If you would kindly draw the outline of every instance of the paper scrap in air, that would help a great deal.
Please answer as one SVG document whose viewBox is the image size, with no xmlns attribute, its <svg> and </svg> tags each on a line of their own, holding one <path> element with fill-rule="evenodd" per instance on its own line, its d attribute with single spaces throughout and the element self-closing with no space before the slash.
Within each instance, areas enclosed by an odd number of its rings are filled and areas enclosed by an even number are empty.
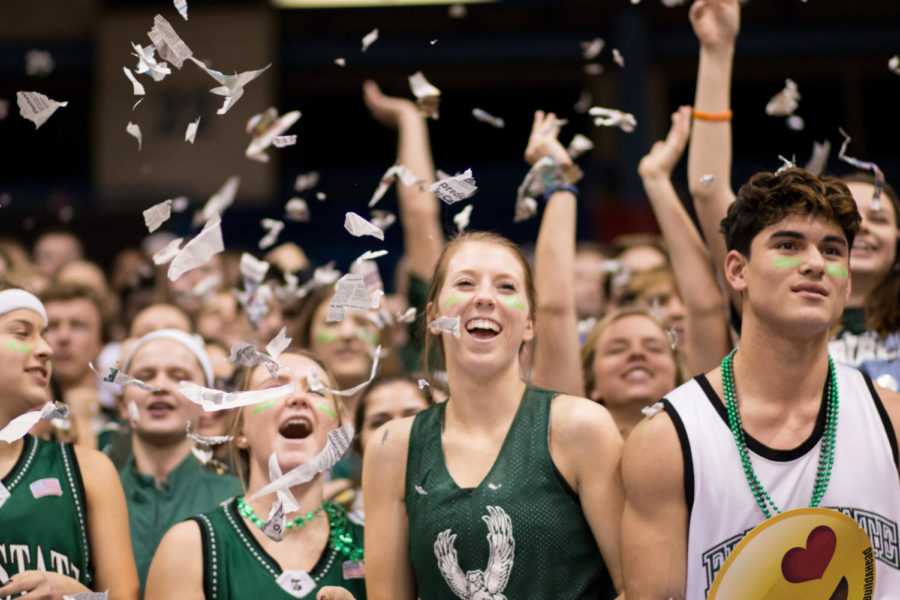
<svg viewBox="0 0 900 600">
<path fill-rule="evenodd" d="M 429 329 L 451 333 L 454 337 L 459 338 L 460 336 L 460 317 L 452 317 L 442 316 L 427 324 Z"/>
<path fill-rule="evenodd" d="M 352 235 L 358 237 L 367 236 L 372 236 L 384 241 L 384 234 L 382 230 L 373 224 L 357 214 L 353 212 L 347 212 L 345 216 L 344 228 Z"/>
<path fill-rule="evenodd" d="M 187 0 L 173 0 L 173 4 L 175 8 L 184 19 L 186 22 L 188 19 L 188 5 Z"/>
<path fill-rule="evenodd" d="M 279 400 L 293 393 L 296 388 L 293 378 L 290 383 L 266 389 L 236 392 L 227 392 L 205 387 L 195 383 L 187 381 L 179 382 L 178 391 L 191 401 L 201 405 L 205 411 L 217 411 L 258 404 L 263 402 Z"/>
<path fill-rule="evenodd" d="M 595 126 L 616 126 L 627 132 L 633 132 L 637 124 L 634 115 L 616 109 L 612 109 L 596 106 L 590 108 L 588 112 L 594 119 Z"/>
<path fill-rule="evenodd" d="M 790 79 L 786 79 L 784 88 L 772 97 L 767 104 L 765 110 L 768 115 L 773 116 L 788 116 L 794 113 L 798 107 L 798 102 L 801 97 L 795 82 Z"/>
<path fill-rule="evenodd" d="M 126 132 L 137 140 L 139 152 L 141 150 L 142 144 L 142 134 L 139 125 L 129 122 L 126 127 Z"/>
<path fill-rule="evenodd" d="M 55 112 L 58 108 L 68 106 L 68 101 L 60 102 L 52 99 L 45 95 L 38 92 L 17 91 L 17 103 L 22 117 L 33 122 L 35 125 L 36 129 L 45 123 Z"/>
<path fill-rule="evenodd" d="M 173 64 L 179 69 L 182 68 L 184 60 L 191 58 L 193 54 L 191 50 L 184 41 L 180 38 L 171 25 L 165 18 L 158 14 L 154 17 L 154 23 L 148 35 L 160 56 L 160 57 Z"/>
<path fill-rule="evenodd" d="M 184 273 L 205 264 L 212 256 L 225 250 L 221 230 L 221 218 L 216 214 L 205 224 L 203 230 L 182 248 L 170 263 L 167 275 L 170 281 L 175 281 Z"/>
<path fill-rule="evenodd" d="M 172 210 L 173 199 L 168 199 L 143 211 L 143 217 L 149 232 L 154 232 L 166 221 L 170 218 Z"/>
<path fill-rule="evenodd" d="M 471 169 L 467 169 L 463 173 L 444 179 L 438 180 L 429 187 L 430 191 L 436 196 L 449 205 L 470 197 L 476 193 L 478 189 L 475 181 L 472 175 Z"/>
<path fill-rule="evenodd" d="M 326 319 L 327 323 L 342 321 L 345 317 L 347 312 L 358 312 L 370 310 L 373 306 L 367 294 L 363 275 L 349 273 L 342 276 L 337 282 L 334 295 L 329 305 Z"/>
<path fill-rule="evenodd" d="M 283 221 L 268 218 L 261 219 L 261 226 L 268 231 L 258 243 L 259 249 L 265 249 L 270 247 L 275 244 L 279 235 L 285 226 Z"/>
<path fill-rule="evenodd" d="M 285 350 L 290 346 L 293 339 L 286 336 L 286 327 L 282 327 L 278 334 L 273 339 L 269 341 L 265 348 L 267 354 L 275 359 Z"/>
<path fill-rule="evenodd" d="M 198 116 L 196 120 L 189 123 L 186 129 L 185 136 L 185 141 L 194 144 L 198 128 L 201 117 Z"/>
<path fill-rule="evenodd" d="M 362 38 L 362 52 L 366 52 L 371 45 L 377 40 L 379 36 L 379 31 L 377 27 L 367 34 Z"/>
<path fill-rule="evenodd" d="M 132 71 L 132 70 L 127 67 L 123 66 L 123 71 L 132 84 L 133 86 L 133 95 L 144 95 L 145 91 L 144 86 L 137 80 Z"/>
</svg>

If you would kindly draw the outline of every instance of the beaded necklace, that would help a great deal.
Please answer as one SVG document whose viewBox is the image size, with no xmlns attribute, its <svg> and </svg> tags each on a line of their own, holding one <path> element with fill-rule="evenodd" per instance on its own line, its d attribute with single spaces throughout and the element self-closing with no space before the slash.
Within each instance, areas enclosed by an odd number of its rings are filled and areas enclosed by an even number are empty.
<svg viewBox="0 0 900 600">
<path fill-rule="evenodd" d="M 286 529 L 299 528 L 304 526 L 309 522 L 320 512 L 324 510 L 328 516 L 330 528 L 329 539 L 329 546 L 342 553 L 347 560 L 354 561 L 362 561 L 364 553 L 363 548 L 357 546 L 351 534 L 347 529 L 347 517 L 343 510 L 332 502 L 323 502 L 319 507 L 305 515 L 299 515 L 286 523 Z M 254 510 L 244 500 L 243 496 L 237 498 L 238 511 L 261 530 L 265 527 L 265 521 L 256 515 Z"/>
<path fill-rule="evenodd" d="M 739 452 L 743 468 L 747 481 L 757 503 L 766 517 L 770 518 L 773 512 L 779 515 L 782 511 L 772 499 L 759 480 L 752 466 L 740 415 L 734 383 L 733 357 L 737 349 L 735 347 L 721 362 L 722 379 L 729 425 Z M 829 369 L 827 381 L 826 417 L 814 487 L 809 506 L 814 508 L 818 506 L 828 486 L 834 461 L 834 451 L 836 439 L 838 414 L 838 392 L 834 362 L 829 355 Z"/>
</svg>

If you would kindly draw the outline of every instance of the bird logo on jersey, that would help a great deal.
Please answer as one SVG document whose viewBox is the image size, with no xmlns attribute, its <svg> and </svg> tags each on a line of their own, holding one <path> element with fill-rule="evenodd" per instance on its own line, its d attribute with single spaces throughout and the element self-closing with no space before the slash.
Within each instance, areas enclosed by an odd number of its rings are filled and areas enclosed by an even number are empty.
<svg viewBox="0 0 900 600">
<path fill-rule="evenodd" d="M 481 517 L 488 527 L 489 560 L 485 570 L 473 570 L 464 573 L 459 565 L 455 544 L 456 536 L 449 528 L 438 534 L 434 547 L 439 569 L 444 579 L 452 591 L 463 600 L 507 600 L 502 592 L 506 587 L 513 567 L 515 543 L 510 516 L 500 507 L 486 506 L 489 514 Z"/>
</svg>

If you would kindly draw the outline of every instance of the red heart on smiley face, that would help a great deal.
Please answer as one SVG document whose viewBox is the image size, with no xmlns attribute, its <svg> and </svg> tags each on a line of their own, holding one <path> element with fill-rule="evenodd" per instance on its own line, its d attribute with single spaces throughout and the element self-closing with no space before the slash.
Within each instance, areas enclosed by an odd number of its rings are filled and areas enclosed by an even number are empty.
<svg viewBox="0 0 900 600">
<path fill-rule="evenodd" d="M 791 549 L 783 556 L 781 568 L 784 578 L 790 583 L 799 583 L 819 579 L 823 576 L 830 562 L 836 547 L 836 536 L 832 529 L 824 525 L 814 528 L 808 536 L 805 548 L 797 547 Z"/>
</svg>

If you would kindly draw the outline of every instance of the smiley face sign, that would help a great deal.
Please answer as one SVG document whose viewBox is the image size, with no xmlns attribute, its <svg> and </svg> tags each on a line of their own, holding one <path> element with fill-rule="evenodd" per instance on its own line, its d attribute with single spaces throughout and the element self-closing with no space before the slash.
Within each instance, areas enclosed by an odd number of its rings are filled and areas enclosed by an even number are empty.
<svg viewBox="0 0 900 600">
<path fill-rule="evenodd" d="M 783 513 L 766 520 L 755 528 L 737 545 L 720 570 L 710 590 L 707 600 L 786 600 L 800 598 L 819 600 L 872 599 L 875 581 L 874 556 L 870 540 L 855 520 L 838 511 L 821 508 L 800 508 Z"/>
</svg>

